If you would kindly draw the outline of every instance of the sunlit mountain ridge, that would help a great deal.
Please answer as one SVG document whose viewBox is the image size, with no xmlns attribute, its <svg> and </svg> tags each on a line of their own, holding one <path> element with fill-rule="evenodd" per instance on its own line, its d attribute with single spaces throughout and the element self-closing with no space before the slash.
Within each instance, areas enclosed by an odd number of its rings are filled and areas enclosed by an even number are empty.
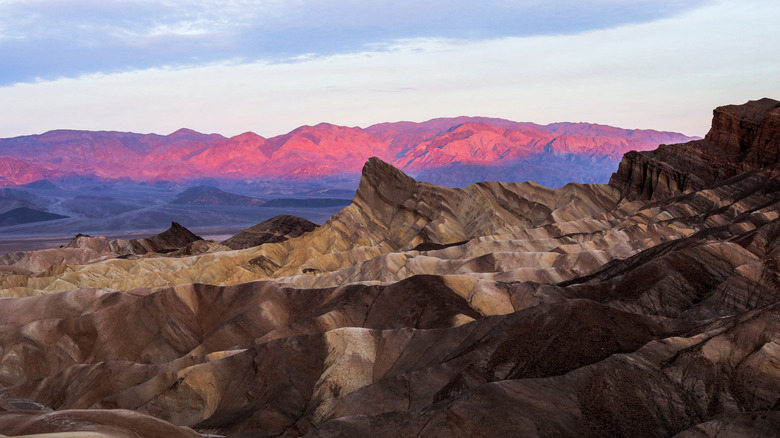
<svg viewBox="0 0 780 438">
<path fill-rule="evenodd" d="M 203 134 L 187 129 L 181 129 L 168 135 L 140 134 L 124 132 L 59 130 L 37 135 L 0 139 L 0 185 L 11 186 L 47 179 L 54 181 L 77 177 L 85 177 L 101 180 L 129 179 L 135 181 L 184 181 L 202 178 L 281 180 L 320 180 L 330 178 L 357 178 L 368 157 L 376 156 L 423 180 L 461 186 L 486 179 L 507 181 L 533 180 L 547 186 L 560 186 L 568 182 L 606 182 L 622 155 L 629 150 L 650 150 L 663 143 L 679 143 L 693 139 L 681 134 L 648 130 L 632 130 L 585 123 L 562 123 L 542 125 L 479 117 L 432 119 L 422 123 L 404 122 L 377 124 L 364 129 L 323 123 L 313 126 L 303 126 L 284 135 L 268 138 L 249 132 L 228 138 L 217 134 Z"/>
</svg>

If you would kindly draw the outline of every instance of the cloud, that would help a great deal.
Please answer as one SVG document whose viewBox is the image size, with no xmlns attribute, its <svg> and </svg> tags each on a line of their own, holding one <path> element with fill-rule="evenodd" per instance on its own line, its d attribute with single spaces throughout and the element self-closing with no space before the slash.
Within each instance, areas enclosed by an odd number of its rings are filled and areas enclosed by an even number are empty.
<svg viewBox="0 0 780 438">
<path fill-rule="evenodd" d="M 59 128 L 168 133 L 182 127 L 231 135 L 250 130 L 266 136 L 284 133 L 300 125 L 328 122 L 352 126 L 399 120 L 424 120 L 441 116 L 480 115 L 543 123 L 558 121 L 591 121 L 629 128 L 650 128 L 672 130 L 698 136 L 707 132 L 713 107 L 763 97 L 780 97 L 780 61 L 774 52 L 778 42 L 774 26 L 780 14 L 780 5 L 773 1 L 749 0 L 718 3 L 663 20 L 577 34 L 466 40 L 443 38 L 418 38 L 402 40 L 381 49 L 321 56 L 301 57 L 295 62 L 218 62 L 196 67 L 162 67 L 111 74 L 97 74 L 0 88 L 0 101 L 13 103 L 0 108 L 0 136 L 29 134 Z"/>
<path fill-rule="evenodd" d="M 596 0 L 584 1 L 562 0 L 542 2 L 526 0 L 510 2 L 493 0 L 473 1 L 433 0 L 422 2 L 415 0 L 321 0 L 317 1 L 285 0 L 182 1 L 118 0 L 29 0 L 0 2 L 0 58 L 14 60 L 13 65 L 0 71 L 0 84 L 69 77 L 98 72 L 108 73 L 165 66 L 193 66 L 230 60 L 282 62 L 309 53 L 328 55 L 383 47 L 397 40 L 424 38 L 441 38 L 472 41 L 505 37 L 576 33 L 668 17 L 702 5 L 706 0 Z"/>
</svg>

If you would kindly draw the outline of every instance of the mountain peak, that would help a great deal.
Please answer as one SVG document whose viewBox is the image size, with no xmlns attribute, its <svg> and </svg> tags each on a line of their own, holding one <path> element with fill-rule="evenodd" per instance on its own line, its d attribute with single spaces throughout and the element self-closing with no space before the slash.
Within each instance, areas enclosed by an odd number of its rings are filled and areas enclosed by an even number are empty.
<svg viewBox="0 0 780 438">
<path fill-rule="evenodd" d="M 251 131 L 248 131 L 243 133 L 230 137 L 230 140 L 245 141 L 253 141 L 251 140 L 260 141 L 265 140 L 265 137 L 262 136 Z"/>
<path fill-rule="evenodd" d="M 415 190 L 416 181 L 398 169 L 376 157 L 370 157 L 363 167 L 361 179 L 356 197 L 362 199 L 367 200 L 371 199 L 376 195 L 384 200 L 394 204 L 400 203 L 409 197 L 409 194 Z"/>
<path fill-rule="evenodd" d="M 179 136 L 200 135 L 205 135 L 203 134 L 188 128 L 181 128 L 177 130 L 168 135 L 174 137 Z"/>
<path fill-rule="evenodd" d="M 485 122 L 479 121 L 468 121 L 456 125 L 449 129 L 448 132 L 475 131 L 484 131 L 499 132 L 503 129 Z"/>
<path fill-rule="evenodd" d="M 171 204 L 180 205 L 233 205 L 256 206 L 262 205 L 264 201 L 260 199 L 242 195 L 226 192 L 216 187 L 203 185 L 188 188 L 179 194 L 174 200 L 170 201 Z"/>
</svg>

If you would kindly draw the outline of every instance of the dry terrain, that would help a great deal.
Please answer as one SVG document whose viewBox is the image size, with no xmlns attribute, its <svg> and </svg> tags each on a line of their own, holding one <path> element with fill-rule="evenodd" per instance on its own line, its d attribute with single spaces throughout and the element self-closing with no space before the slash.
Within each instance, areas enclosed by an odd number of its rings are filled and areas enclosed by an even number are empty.
<svg viewBox="0 0 780 438">
<path fill-rule="evenodd" d="M 607 185 L 570 184 L 555 190 L 532 183 L 483 182 L 457 189 L 419 182 L 376 157 L 366 161 L 353 202 L 317 228 L 290 216 L 260 225 L 223 244 L 198 239 L 181 226 L 145 240 L 117 241 L 81 236 L 64 249 L 27 252 L 0 265 L 0 429 L 5 436 L 184 437 L 213 436 L 254 437 L 391 437 L 572 436 L 677 437 L 780 436 L 780 101 L 765 99 L 715 109 L 711 130 L 705 139 L 626 154 Z"/>
</svg>

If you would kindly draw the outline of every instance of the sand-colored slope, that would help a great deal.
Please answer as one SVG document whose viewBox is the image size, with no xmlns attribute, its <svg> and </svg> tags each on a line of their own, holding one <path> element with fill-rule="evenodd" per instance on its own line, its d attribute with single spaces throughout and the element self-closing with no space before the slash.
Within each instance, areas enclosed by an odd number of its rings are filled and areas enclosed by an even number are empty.
<svg viewBox="0 0 780 438">
<path fill-rule="evenodd" d="M 192 436 L 188 427 L 202 434 L 299 437 L 540 436 L 778 436 L 780 388 L 780 173 L 776 162 L 757 161 L 749 146 L 740 165 L 750 167 L 697 188 L 668 185 L 646 197 L 617 187 L 572 185 L 553 191 L 531 184 L 478 184 L 459 191 L 419 183 L 378 160 L 370 160 L 354 202 L 320 228 L 295 239 L 250 249 L 174 258 L 149 255 L 137 260 L 111 260 L 80 266 L 58 266 L 36 275 L 4 275 L 5 294 L 41 294 L 0 300 L 0 431 L 15 434 L 86 432 L 115 436 Z M 716 113 L 716 122 L 729 114 L 748 119 L 732 124 L 737 140 L 756 131 L 739 127 L 760 125 L 761 148 L 772 150 L 774 135 L 755 112 L 727 108 Z M 663 162 L 650 153 L 644 158 L 668 171 L 664 178 L 628 179 L 637 192 L 686 169 L 676 167 L 691 160 Z M 713 147 L 733 147 L 723 125 L 707 141 Z M 639 161 L 629 155 L 622 169 Z M 703 159 L 694 170 L 711 165 Z"/>
<path fill-rule="evenodd" d="M 756 226 L 746 217 L 771 219 L 774 213 L 755 208 L 775 202 L 773 195 L 751 189 L 777 177 L 770 171 L 751 175 L 662 204 L 640 201 L 617 203 L 617 192 L 608 186 L 571 184 L 556 191 L 532 184 L 481 183 L 462 189 L 450 189 L 417 182 L 375 158 L 367 163 L 362 182 L 353 202 L 321 227 L 289 241 L 236 251 L 222 251 L 190 257 L 165 258 L 150 256 L 137 260 L 107 260 L 87 265 L 61 266 L 35 275 L 5 274 L 0 279 L 6 296 L 21 296 L 91 287 L 123 290 L 191 283 L 226 285 L 272 278 L 297 288 L 330 287 L 357 282 L 388 283 L 419 274 L 475 275 L 484 279 L 554 283 L 589 274 L 610 260 L 623 259 L 663 242 L 678 239 L 706 229 L 731 223 L 746 230 Z M 419 250 L 427 246 L 454 245 L 443 249 Z"/>
<path fill-rule="evenodd" d="M 89 265 L 61 267 L 55 274 L 45 272 L 34 276 L 5 275 L 0 280 L 6 296 L 27 295 L 89 287 L 111 288 L 125 290 L 142 287 L 155 287 L 186 283 L 235 284 L 260 279 L 284 277 L 309 272 L 322 273 L 340 270 L 393 251 L 412 248 L 424 243 L 448 244 L 490 235 L 516 232 L 527 228 L 571 219 L 577 215 L 592 216 L 613 208 L 617 200 L 617 192 L 606 186 L 571 185 L 557 190 L 550 190 L 532 183 L 516 184 L 482 183 L 463 189 L 453 189 L 417 182 L 378 159 L 371 159 L 365 166 L 362 180 L 353 202 L 321 227 L 301 237 L 277 244 L 267 244 L 255 249 L 201 255 L 196 257 L 171 259 L 149 257 L 138 260 L 110 260 Z"/>
</svg>

